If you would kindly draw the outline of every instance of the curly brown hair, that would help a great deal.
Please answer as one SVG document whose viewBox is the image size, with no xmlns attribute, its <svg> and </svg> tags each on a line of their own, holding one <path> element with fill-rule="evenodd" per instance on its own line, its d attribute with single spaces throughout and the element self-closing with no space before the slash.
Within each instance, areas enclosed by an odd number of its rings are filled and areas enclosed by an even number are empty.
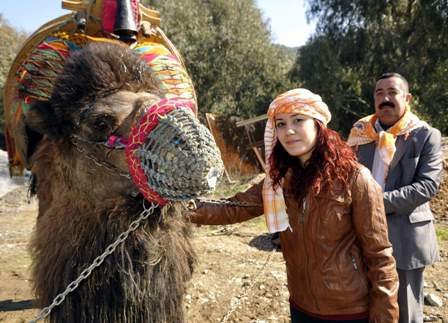
<svg viewBox="0 0 448 323">
<path fill-rule="evenodd" d="M 310 158 L 304 167 L 302 166 L 298 158 L 288 154 L 278 140 L 269 159 L 271 169 L 270 175 L 274 183 L 274 187 L 279 186 L 289 169 L 292 169 L 292 185 L 295 197 L 301 201 L 310 191 L 315 197 L 324 189 L 331 190 L 336 188 L 346 190 L 349 185 L 349 178 L 351 174 L 356 166 L 356 155 L 336 131 L 326 128 L 319 120 L 314 120 L 317 130 L 317 137 L 316 144 Z"/>
</svg>

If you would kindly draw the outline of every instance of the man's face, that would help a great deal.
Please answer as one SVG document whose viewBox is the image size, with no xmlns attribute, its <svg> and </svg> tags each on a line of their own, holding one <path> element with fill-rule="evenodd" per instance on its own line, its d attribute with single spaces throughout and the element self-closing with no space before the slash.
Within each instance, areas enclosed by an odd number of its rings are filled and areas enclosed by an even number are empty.
<svg viewBox="0 0 448 323">
<path fill-rule="evenodd" d="M 395 124 L 403 115 L 412 98 L 411 94 L 407 92 L 402 80 L 397 77 L 389 77 L 391 78 L 382 79 L 377 82 L 374 93 L 375 113 L 382 125 L 389 127 Z"/>
</svg>

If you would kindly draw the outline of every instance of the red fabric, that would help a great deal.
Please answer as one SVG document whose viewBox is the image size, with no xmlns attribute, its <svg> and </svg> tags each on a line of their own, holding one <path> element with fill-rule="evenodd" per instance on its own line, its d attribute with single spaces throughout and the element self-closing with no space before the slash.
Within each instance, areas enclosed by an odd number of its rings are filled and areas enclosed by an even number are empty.
<svg viewBox="0 0 448 323">
<path fill-rule="evenodd" d="M 114 27 L 116 14 L 117 6 L 116 0 L 104 0 L 103 3 L 103 9 L 102 13 L 103 13 L 102 21 L 103 31 L 110 33 L 112 33 Z"/>
<path fill-rule="evenodd" d="M 110 33 L 114 32 L 113 31 L 116 17 L 117 5 L 117 0 L 103 0 L 103 8 L 102 15 L 103 13 L 102 21 L 103 31 Z M 140 16 L 138 0 L 131 0 L 131 4 L 134 21 L 135 21 L 138 29 L 140 26 Z"/>
<path fill-rule="evenodd" d="M 155 53 L 153 54 L 145 54 L 141 55 L 141 58 L 145 60 L 149 65 L 153 60 L 162 56 L 160 53 Z M 162 55 L 164 56 L 162 57 L 167 58 L 177 61 L 175 62 L 179 62 L 178 58 L 175 55 L 171 54 Z"/>
</svg>

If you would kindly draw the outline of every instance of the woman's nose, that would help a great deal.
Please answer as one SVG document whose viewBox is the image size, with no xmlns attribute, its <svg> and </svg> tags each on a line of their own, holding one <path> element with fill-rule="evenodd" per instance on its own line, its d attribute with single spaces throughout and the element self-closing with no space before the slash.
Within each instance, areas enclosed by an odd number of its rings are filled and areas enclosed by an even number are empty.
<svg viewBox="0 0 448 323">
<path fill-rule="evenodd" d="M 288 134 L 294 134 L 295 133 L 294 129 L 290 128 L 288 128 L 287 131 Z"/>
</svg>

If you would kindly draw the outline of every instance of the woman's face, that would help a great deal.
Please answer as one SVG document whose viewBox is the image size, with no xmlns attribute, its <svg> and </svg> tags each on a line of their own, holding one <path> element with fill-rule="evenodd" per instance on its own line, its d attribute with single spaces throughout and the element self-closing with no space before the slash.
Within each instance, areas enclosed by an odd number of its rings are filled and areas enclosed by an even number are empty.
<svg viewBox="0 0 448 323">
<path fill-rule="evenodd" d="M 317 130 L 314 119 L 300 114 L 282 113 L 275 114 L 275 123 L 278 140 L 279 140 L 285 150 L 292 156 L 299 158 L 302 165 L 304 165 L 309 159 L 315 146 L 317 138 Z"/>
</svg>

